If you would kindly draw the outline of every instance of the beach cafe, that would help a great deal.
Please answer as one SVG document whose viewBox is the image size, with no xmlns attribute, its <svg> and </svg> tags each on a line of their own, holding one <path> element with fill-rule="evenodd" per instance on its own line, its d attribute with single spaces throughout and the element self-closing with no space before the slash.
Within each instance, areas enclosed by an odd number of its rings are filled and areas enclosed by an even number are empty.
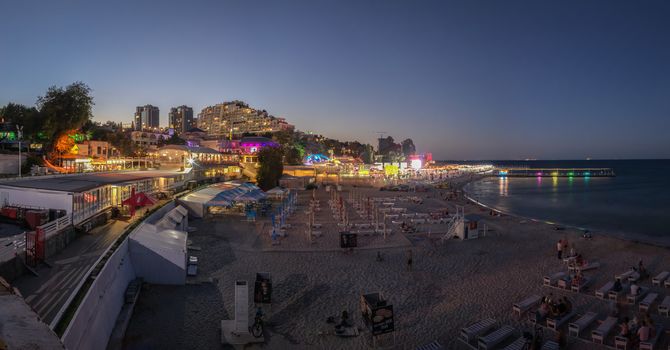
<svg viewBox="0 0 670 350">
<path fill-rule="evenodd" d="M 210 215 L 223 214 L 230 214 L 241 215 L 248 211 L 250 207 L 257 205 L 267 199 L 267 195 L 260 188 L 253 184 L 247 183 L 229 181 L 211 185 L 205 188 L 189 194 L 179 199 L 180 204 L 187 208 L 192 215 L 196 217 L 206 217 L 209 213 Z"/>
</svg>

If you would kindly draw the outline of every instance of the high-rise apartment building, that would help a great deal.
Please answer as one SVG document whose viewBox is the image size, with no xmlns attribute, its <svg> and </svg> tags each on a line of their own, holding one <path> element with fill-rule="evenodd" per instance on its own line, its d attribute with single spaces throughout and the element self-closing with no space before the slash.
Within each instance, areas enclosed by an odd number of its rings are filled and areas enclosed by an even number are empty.
<svg viewBox="0 0 670 350">
<path fill-rule="evenodd" d="M 232 101 L 211 106 L 204 108 L 198 116 L 197 123 L 198 127 L 207 133 L 211 137 L 227 137 L 231 135 L 238 136 L 248 133 L 262 134 L 268 132 L 272 133 L 284 130 L 293 130 L 294 126 L 288 123 L 282 118 L 278 118 L 270 115 L 265 111 L 255 110 L 242 101 Z"/>
<path fill-rule="evenodd" d="M 159 108 L 155 106 L 149 105 L 143 106 L 137 106 L 134 118 L 134 127 L 136 131 L 141 131 L 146 130 L 157 131 L 159 128 Z"/>
<path fill-rule="evenodd" d="M 171 108 L 168 117 L 168 122 L 169 128 L 173 128 L 176 134 L 180 134 L 196 126 L 195 125 L 193 117 L 193 108 L 183 105 L 182 106 L 176 107 Z"/>
</svg>

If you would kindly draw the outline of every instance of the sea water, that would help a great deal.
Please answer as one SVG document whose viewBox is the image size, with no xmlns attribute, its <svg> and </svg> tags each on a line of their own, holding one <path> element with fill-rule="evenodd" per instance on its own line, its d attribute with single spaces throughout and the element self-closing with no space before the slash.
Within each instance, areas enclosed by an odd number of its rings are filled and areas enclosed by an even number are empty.
<svg viewBox="0 0 670 350">
<path fill-rule="evenodd" d="M 466 185 L 465 190 L 468 195 L 475 200 L 506 213 L 556 223 L 561 225 L 572 226 L 631 239 L 670 245 L 670 160 L 591 160 L 587 161 L 532 161 L 516 162 L 504 161 L 490 162 L 497 166 L 507 167 L 552 168 L 613 168 L 617 176 L 608 178 L 590 177 L 544 177 L 520 178 L 488 177 Z"/>
</svg>

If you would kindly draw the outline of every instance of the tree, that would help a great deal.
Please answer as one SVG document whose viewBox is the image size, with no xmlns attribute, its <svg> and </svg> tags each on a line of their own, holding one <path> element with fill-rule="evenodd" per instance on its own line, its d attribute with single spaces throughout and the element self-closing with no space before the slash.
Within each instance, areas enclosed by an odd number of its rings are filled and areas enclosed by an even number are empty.
<svg viewBox="0 0 670 350">
<path fill-rule="evenodd" d="M 281 147 L 267 146 L 264 147 L 257 153 L 260 166 L 257 173 L 257 183 L 260 188 L 266 191 L 277 186 L 279 182 L 279 178 L 282 176 L 283 170 L 283 161 L 282 163 L 283 153 Z"/>
<path fill-rule="evenodd" d="M 401 144 L 402 148 L 402 152 L 405 157 L 409 157 L 410 155 L 414 155 L 416 152 L 416 148 L 411 138 L 409 138 L 404 140 Z"/>
<path fill-rule="evenodd" d="M 284 147 L 284 160 L 286 164 L 293 165 L 301 165 L 303 157 L 304 151 L 303 149 L 301 153 L 300 145 L 295 145 L 291 146 Z"/>
<path fill-rule="evenodd" d="M 38 97 L 37 104 L 42 122 L 41 129 L 46 135 L 48 142 L 46 146 L 47 150 L 53 150 L 54 144 L 58 138 L 68 130 L 75 129 L 79 129 L 87 123 L 92 117 L 92 107 L 94 104 L 91 94 L 91 89 L 85 84 L 81 82 L 76 82 L 64 88 L 53 86 L 48 89 L 46 95 Z"/>
<path fill-rule="evenodd" d="M 9 102 L 6 106 L 0 108 L 0 116 L 6 122 L 10 123 L 12 126 L 19 125 L 23 126 L 24 139 L 34 138 L 40 130 L 41 123 L 39 119 L 39 113 L 35 107 L 27 107 L 23 105 Z"/>
<path fill-rule="evenodd" d="M 374 162 L 374 150 L 372 146 L 368 144 L 366 144 L 364 150 L 361 155 L 362 159 L 365 164 L 373 164 Z"/>
</svg>

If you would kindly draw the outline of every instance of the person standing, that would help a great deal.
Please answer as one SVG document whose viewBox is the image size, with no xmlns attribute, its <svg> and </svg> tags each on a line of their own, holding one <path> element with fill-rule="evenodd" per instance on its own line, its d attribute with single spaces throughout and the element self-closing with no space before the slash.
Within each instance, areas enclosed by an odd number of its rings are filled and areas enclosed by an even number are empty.
<svg viewBox="0 0 670 350">
<path fill-rule="evenodd" d="M 557 255 L 559 260 L 563 259 L 562 258 L 563 244 L 562 240 L 559 240 L 557 244 Z"/>
</svg>

